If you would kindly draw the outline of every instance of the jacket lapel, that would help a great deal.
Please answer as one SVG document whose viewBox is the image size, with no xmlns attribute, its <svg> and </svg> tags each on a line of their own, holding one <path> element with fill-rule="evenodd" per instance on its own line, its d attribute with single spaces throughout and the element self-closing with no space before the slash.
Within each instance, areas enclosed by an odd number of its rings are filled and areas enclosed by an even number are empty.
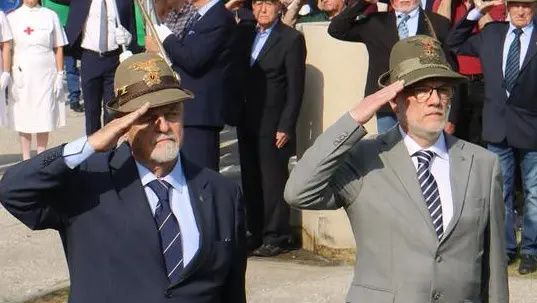
<svg viewBox="0 0 537 303">
<path fill-rule="evenodd" d="M 537 53 L 537 25 L 535 21 L 534 22 L 534 26 L 530 40 L 527 52 L 522 65 L 520 72 L 521 72 L 535 56 Z"/>
<path fill-rule="evenodd" d="M 170 286 L 170 288 L 174 288 L 183 282 L 196 272 L 203 263 L 212 249 L 212 241 L 214 216 L 213 209 L 213 200 L 212 193 L 209 187 L 208 180 L 202 168 L 197 166 L 186 159 L 181 154 L 181 160 L 184 168 L 184 172 L 189 192 L 190 198 L 200 237 L 199 248 L 197 252 L 191 261 L 184 269 L 177 283 Z"/>
<path fill-rule="evenodd" d="M 122 203 L 121 209 L 129 213 L 123 217 L 126 217 L 125 224 L 130 234 L 140 238 L 146 244 L 147 250 L 154 250 L 149 255 L 161 258 L 160 243 L 158 231 L 144 190 L 139 175 L 134 159 L 131 154 L 131 149 L 127 143 L 122 143 L 114 153 L 109 163 L 111 170 L 111 177 L 116 191 L 121 199 L 119 203 Z"/>
<path fill-rule="evenodd" d="M 387 48 L 391 49 L 395 43 L 399 40 L 399 36 L 397 28 L 396 16 L 394 11 L 391 12 L 384 15 L 386 16 L 384 20 L 385 28 L 388 29 L 383 35 L 385 36 L 385 40 L 387 43 L 389 47 Z M 383 15 L 378 15 L 381 16 Z"/>
<path fill-rule="evenodd" d="M 280 40 L 281 36 L 280 30 L 282 25 L 279 23 L 282 21 L 278 21 L 278 22 L 274 27 L 271 32 L 267 40 L 263 46 L 257 58 L 256 57 L 256 62 L 260 62 L 263 58 L 272 47 L 276 45 L 279 40 Z M 255 35 L 254 38 L 255 40 Z"/>
<path fill-rule="evenodd" d="M 460 217 L 464 206 L 466 193 L 470 174 L 471 167 L 473 162 L 473 155 L 463 151 L 464 142 L 452 136 L 448 135 L 446 137 L 446 143 L 449 155 L 450 171 L 450 179 L 452 192 L 453 216 L 448 226 L 444 228 L 444 236 L 441 241 L 442 242 L 446 240 L 454 229 Z"/>
<path fill-rule="evenodd" d="M 421 190 L 417 176 L 417 172 L 409 154 L 408 150 L 405 145 L 398 127 L 397 126 L 385 134 L 378 137 L 385 143 L 385 145 L 380 157 L 385 158 L 389 164 L 390 167 L 399 180 L 403 185 L 410 199 L 421 214 L 427 226 L 429 227 L 426 232 L 427 237 L 436 240 L 436 235 L 432 221 Z"/>
</svg>

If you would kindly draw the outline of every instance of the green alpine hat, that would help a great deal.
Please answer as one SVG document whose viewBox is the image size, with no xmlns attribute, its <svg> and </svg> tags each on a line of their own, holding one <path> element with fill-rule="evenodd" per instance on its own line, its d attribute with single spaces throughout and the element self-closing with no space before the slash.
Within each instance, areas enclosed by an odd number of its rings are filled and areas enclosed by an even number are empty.
<svg viewBox="0 0 537 303">
<path fill-rule="evenodd" d="M 431 78 L 439 78 L 447 80 L 455 84 L 468 79 L 462 75 L 453 71 L 447 61 L 439 41 L 431 37 L 422 35 L 417 35 L 398 41 L 391 50 L 389 66 L 390 70 L 379 77 L 378 82 L 379 86 L 384 87 L 400 80 L 405 80 L 404 86 L 407 87 L 419 81 Z"/>
<path fill-rule="evenodd" d="M 194 97 L 190 91 L 181 89 L 179 80 L 170 66 L 168 66 L 164 59 L 155 53 L 139 53 L 131 56 L 121 62 L 116 71 L 114 82 L 114 89 L 115 97 L 107 103 L 107 109 L 113 113 L 127 113 L 132 112 L 142 107 L 146 102 L 150 102 L 150 108 L 157 107 L 188 100 Z"/>
</svg>

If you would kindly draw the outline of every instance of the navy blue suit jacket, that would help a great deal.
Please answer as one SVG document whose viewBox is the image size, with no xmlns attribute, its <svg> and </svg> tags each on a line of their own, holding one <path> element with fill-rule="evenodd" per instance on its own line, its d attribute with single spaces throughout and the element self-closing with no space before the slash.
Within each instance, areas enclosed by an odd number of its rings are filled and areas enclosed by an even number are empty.
<svg viewBox="0 0 537 303">
<path fill-rule="evenodd" d="M 485 96 L 483 112 L 483 140 L 492 143 L 500 143 L 505 140 L 510 146 L 518 148 L 537 150 L 537 90 L 537 28 L 534 28 L 528 49 L 515 85 L 509 97 L 507 96 L 502 67 L 503 47 L 505 39 L 509 26 L 509 22 L 489 22 L 478 34 L 472 34 L 472 29 L 478 22 L 467 20 L 466 15 L 453 28 L 446 42 L 454 53 L 479 57 L 483 71 L 485 86 Z M 534 26 L 537 26 L 534 20 Z"/>
<path fill-rule="evenodd" d="M 162 42 L 173 63 L 174 68 L 180 76 L 182 87 L 191 90 L 195 95 L 194 99 L 185 103 L 185 126 L 202 126 L 221 127 L 225 124 L 236 125 L 238 105 L 238 81 L 236 75 L 238 70 L 237 53 L 238 47 L 235 42 L 235 36 L 236 24 L 231 13 L 225 7 L 221 0 L 206 12 L 204 16 L 180 39 L 172 34 Z"/>
<path fill-rule="evenodd" d="M 161 250 L 158 232 L 128 144 L 124 143 L 117 150 L 93 155 L 79 166 L 72 170 L 65 165 L 62 146 L 51 149 L 27 161 L 22 162 L 10 168 L 0 182 L 0 200 L 9 212 L 30 228 L 36 230 L 52 228 L 60 232 L 68 264 L 71 282 L 69 302 L 80 303 L 110 302 L 141 303 L 179 302 L 200 303 L 245 303 L 244 279 L 246 264 L 244 219 L 240 191 L 237 185 L 211 170 L 199 167 L 182 157 L 182 162 L 200 235 L 200 247 L 197 254 L 185 269 L 179 282 L 169 286 Z"/>
<path fill-rule="evenodd" d="M 66 34 L 69 42 L 69 46 L 67 50 L 68 55 L 80 58 L 82 50 L 80 47 L 84 28 L 89 12 L 92 0 L 50 0 L 53 2 L 70 6 L 67 22 L 65 26 Z M 117 7 L 119 12 L 119 16 L 122 26 L 126 28 L 131 33 L 132 39 L 130 46 L 128 47 L 133 53 L 137 53 L 143 51 L 143 48 L 138 45 L 136 31 L 136 24 L 133 0 L 116 0 Z"/>
</svg>

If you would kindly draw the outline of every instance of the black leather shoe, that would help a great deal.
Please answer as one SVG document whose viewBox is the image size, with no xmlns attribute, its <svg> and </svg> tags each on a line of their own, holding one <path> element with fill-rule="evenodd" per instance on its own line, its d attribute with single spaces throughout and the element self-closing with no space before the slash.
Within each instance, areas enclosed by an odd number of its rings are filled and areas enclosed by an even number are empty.
<svg viewBox="0 0 537 303">
<path fill-rule="evenodd" d="M 74 111 L 75 112 L 80 113 L 84 112 L 84 106 L 79 103 L 71 103 L 70 105 L 70 109 Z"/>
<path fill-rule="evenodd" d="M 253 255 L 255 256 L 264 257 L 273 257 L 279 255 L 288 251 L 286 248 L 279 247 L 267 244 L 263 244 L 262 246 L 253 251 Z"/>
<path fill-rule="evenodd" d="M 517 255 L 515 254 L 517 253 L 507 253 L 507 256 L 506 254 L 508 265 L 509 265 L 513 264 L 516 260 Z"/>
<path fill-rule="evenodd" d="M 522 275 L 530 274 L 531 273 L 537 271 L 537 256 L 535 256 L 524 254 L 525 255 L 521 255 L 521 262 L 519 268 L 519 273 Z"/>
</svg>

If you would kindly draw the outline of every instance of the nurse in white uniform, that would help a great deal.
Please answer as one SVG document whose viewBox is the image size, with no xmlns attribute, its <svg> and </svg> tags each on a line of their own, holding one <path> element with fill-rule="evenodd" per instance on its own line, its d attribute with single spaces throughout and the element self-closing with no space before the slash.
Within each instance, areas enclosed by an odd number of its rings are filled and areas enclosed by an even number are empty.
<svg viewBox="0 0 537 303">
<path fill-rule="evenodd" d="M 65 125 L 65 95 L 63 91 L 63 46 L 67 44 L 67 39 L 56 13 L 49 9 L 41 7 L 38 0 L 23 0 L 23 5 L 7 16 L 13 35 L 13 54 L 12 79 L 9 91 L 9 104 L 12 128 L 19 132 L 20 141 L 23 159 L 30 158 L 32 134 L 36 134 L 37 148 L 37 153 L 44 151 L 47 145 L 49 132 L 58 127 Z"/>
<path fill-rule="evenodd" d="M 4 12 L 0 11 L 0 126 L 7 126 L 8 124 L 7 120 L 6 95 L 6 89 L 11 79 L 10 75 L 11 63 L 11 47 L 12 33 Z"/>
</svg>

